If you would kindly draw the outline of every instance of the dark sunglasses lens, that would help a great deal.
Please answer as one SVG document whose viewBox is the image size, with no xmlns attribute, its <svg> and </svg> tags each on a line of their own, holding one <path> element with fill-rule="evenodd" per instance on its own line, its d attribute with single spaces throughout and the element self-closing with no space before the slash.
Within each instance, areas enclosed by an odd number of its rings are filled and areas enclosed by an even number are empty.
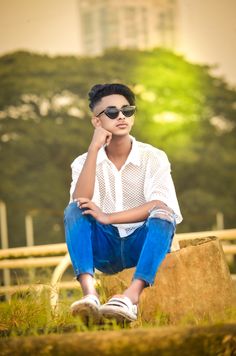
<svg viewBox="0 0 236 356">
<path fill-rule="evenodd" d="M 118 109 L 114 107 L 115 108 L 108 108 L 105 110 L 105 114 L 111 119 L 113 119 L 117 118 L 118 114 L 119 114 L 119 110 Z"/>
<path fill-rule="evenodd" d="M 123 116 L 124 114 L 127 118 L 128 117 L 132 116 L 135 112 L 135 108 L 133 107 L 124 107 L 122 110 Z"/>
</svg>

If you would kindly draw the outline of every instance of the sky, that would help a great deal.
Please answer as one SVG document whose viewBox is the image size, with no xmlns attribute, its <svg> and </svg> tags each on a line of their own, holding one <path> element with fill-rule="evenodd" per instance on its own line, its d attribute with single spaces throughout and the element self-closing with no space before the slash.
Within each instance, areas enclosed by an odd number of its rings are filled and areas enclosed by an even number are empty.
<svg viewBox="0 0 236 356">
<path fill-rule="evenodd" d="M 0 36 L 0 55 L 17 50 L 22 49 L 53 55 L 60 54 L 72 54 L 77 55 L 80 51 L 80 37 L 78 19 L 78 0 L 0 0 L 0 23 L 1 27 Z M 235 19 L 236 9 L 236 0 L 179 0 L 178 11 L 179 15 L 177 41 L 177 51 L 193 62 L 209 64 L 218 66 L 214 73 L 218 75 L 223 75 L 230 84 L 236 87 L 236 23 Z"/>
<path fill-rule="evenodd" d="M 179 15 L 180 19 L 179 24 L 179 51 L 185 54 L 188 59 L 199 63 L 216 64 L 219 68 L 214 72 L 217 74 L 224 74 L 230 84 L 236 85 L 236 0 L 180 0 L 179 9 Z"/>
</svg>

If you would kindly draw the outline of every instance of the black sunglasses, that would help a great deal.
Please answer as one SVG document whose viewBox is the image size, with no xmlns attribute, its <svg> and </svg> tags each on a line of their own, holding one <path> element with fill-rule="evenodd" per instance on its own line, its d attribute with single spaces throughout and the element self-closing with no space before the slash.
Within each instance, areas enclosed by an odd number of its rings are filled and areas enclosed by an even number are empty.
<svg viewBox="0 0 236 356">
<path fill-rule="evenodd" d="M 118 116 L 120 111 L 126 117 L 130 117 L 135 113 L 136 107 L 137 106 L 126 105 L 128 106 L 125 106 L 120 109 L 114 106 L 109 106 L 106 108 L 101 112 L 97 115 L 96 115 L 97 117 L 102 114 L 104 113 L 111 119 L 116 119 Z"/>
</svg>

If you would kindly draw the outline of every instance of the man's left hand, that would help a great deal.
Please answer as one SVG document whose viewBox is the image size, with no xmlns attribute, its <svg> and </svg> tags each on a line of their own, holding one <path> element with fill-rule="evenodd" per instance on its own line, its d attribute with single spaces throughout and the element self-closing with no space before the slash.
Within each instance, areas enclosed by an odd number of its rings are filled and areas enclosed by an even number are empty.
<svg viewBox="0 0 236 356">
<path fill-rule="evenodd" d="M 110 224 L 109 214 L 104 213 L 96 204 L 87 198 L 80 198 L 76 199 L 77 202 L 77 206 L 81 209 L 87 209 L 82 212 L 83 215 L 90 215 L 92 216 L 99 222 L 106 225 L 106 224 Z"/>
</svg>

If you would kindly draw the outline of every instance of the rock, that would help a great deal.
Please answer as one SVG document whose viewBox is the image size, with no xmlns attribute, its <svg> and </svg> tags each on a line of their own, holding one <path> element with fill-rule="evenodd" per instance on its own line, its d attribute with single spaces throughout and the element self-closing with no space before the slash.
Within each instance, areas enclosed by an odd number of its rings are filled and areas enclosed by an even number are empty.
<svg viewBox="0 0 236 356">
<path fill-rule="evenodd" d="M 217 240 L 217 237 L 213 236 L 207 236 L 209 237 L 204 237 L 200 238 L 190 239 L 180 240 L 179 243 L 180 248 L 184 248 L 190 246 L 195 246 L 208 242 L 212 241 Z"/>
<path fill-rule="evenodd" d="M 168 254 L 157 272 L 156 279 L 154 285 L 145 289 L 142 294 L 139 308 L 142 322 L 152 324 L 156 323 L 157 319 L 166 324 L 174 324 L 191 321 L 195 323 L 201 320 L 213 320 L 225 317 L 229 309 L 233 307 L 235 295 L 232 281 L 227 263 L 219 240 L 215 237 L 209 237 L 209 238 L 180 241 L 180 250 Z M 105 293 L 108 298 L 115 294 L 120 293 L 129 285 L 135 269 L 133 268 L 121 272 L 113 276 L 101 275 L 101 283 Z"/>
<path fill-rule="evenodd" d="M 58 335 L 29 336 L 25 337 L 13 337 L 0 339 L 0 355 L 9 356 L 15 355 L 20 356 L 42 355 L 53 356 L 70 356 L 74 355 L 87 356 L 101 355 L 112 356 L 140 356 L 150 355 L 174 356 L 178 355 L 185 356 L 197 356 L 206 355 L 210 356 L 221 355 L 235 355 L 236 345 L 236 324 L 227 324 L 225 325 L 215 325 L 200 327 L 173 327 L 145 328 L 129 330 L 81 332 Z"/>
</svg>

